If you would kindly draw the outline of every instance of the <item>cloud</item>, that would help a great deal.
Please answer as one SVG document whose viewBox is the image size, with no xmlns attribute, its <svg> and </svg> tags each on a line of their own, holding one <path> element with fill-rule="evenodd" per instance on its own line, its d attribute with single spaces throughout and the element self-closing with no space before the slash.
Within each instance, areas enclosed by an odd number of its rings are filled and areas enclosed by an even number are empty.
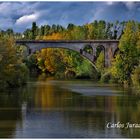
<svg viewBox="0 0 140 140">
<path fill-rule="evenodd" d="M 98 8 L 95 12 L 93 19 L 94 20 L 100 20 L 113 21 L 117 19 L 119 14 L 121 13 L 117 11 L 119 10 L 117 9 L 121 10 L 123 10 L 123 8 L 120 9 L 120 5 L 119 3 L 119 7 L 117 3 L 113 3 L 108 2 L 104 3 L 107 5 L 101 8 Z"/>
<path fill-rule="evenodd" d="M 113 5 L 114 2 L 113 1 L 109 1 L 105 3 L 108 5 Z"/>
<path fill-rule="evenodd" d="M 7 16 L 12 17 L 16 16 L 17 15 L 21 16 L 27 14 L 31 13 L 32 12 L 30 8 L 29 7 L 28 3 L 16 2 L 11 3 L 13 2 L 4 2 L 0 4 L 0 14 L 1 12 L 0 16 L 7 17 Z"/>
<path fill-rule="evenodd" d="M 60 24 L 66 27 L 68 23 L 72 23 L 74 24 L 81 25 L 86 23 L 93 22 L 93 20 L 104 20 L 108 21 L 123 20 L 128 20 L 132 19 L 135 20 L 140 21 L 140 2 L 116 2 L 112 1 L 106 2 L 48 2 L 42 1 L 44 2 L 1 2 L 0 5 L 0 28 L 2 29 L 13 28 L 15 31 L 22 32 L 26 29 L 31 27 L 33 21 L 36 21 L 38 25 L 48 24 L 52 25 L 53 24 Z"/>
<path fill-rule="evenodd" d="M 131 1 L 127 2 L 124 3 L 129 10 L 132 10 L 137 7 L 135 6 L 138 5 L 134 2 L 129 2 Z"/>
<path fill-rule="evenodd" d="M 131 20 L 135 20 L 140 21 L 140 17 L 138 16 L 140 13 L 140 11 L 138 11 L 139 6 L 140 8 L 140 3 L 126 2 L 113 2 L 113 4 L 105 4 L 107 5 L 103 7 L 96 10 L 95 14 L 93 18 L 95 20 L 102 20 L 102 19 L 104 20 L 113 22 L 117 20 L 121 21 L 126 20 L 124 21 Z"/>
<path fill-rule="evenodd" d="M 19 25 L 21 25 L 31 23 L 37 20 L 39 16 L 39 14 L 35 13 L 36 14 L 25 15 L 16 20 L 16 24 Z"/>
</svg>

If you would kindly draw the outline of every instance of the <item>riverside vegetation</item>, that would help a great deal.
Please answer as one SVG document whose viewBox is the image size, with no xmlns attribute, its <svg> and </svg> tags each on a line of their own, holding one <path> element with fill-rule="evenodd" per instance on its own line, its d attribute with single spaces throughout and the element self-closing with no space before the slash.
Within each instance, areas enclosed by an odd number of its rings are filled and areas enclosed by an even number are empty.
<svg viewBox="0 0 140 140">
<path fill-rule="evenodd" d="M 53 76 L 57 78 L 89 78 L 98 81 L 110 83 L 118 83 L 124 85 L 132 85 L 136 87 L 140 88 L 140 23 L 133 21 L 121 22 L 117 21 L 113 23 L 109 23 L 101 20 L 102 21 L 95 21 L 92 23 L 86 24 L 81 26 L 77 26 L 73 24 L 69 24 L 66 28 L 60 25 L 43 25 L 39 27 L 37 26 L 36 22 L 32 22 L 32 28 L 26 30 L 22 33 L 15 33 L 11 28 L 5 31 L 1 30 L 0 33 L 0 87 L 4 88 L 7 87 L 17 87 L 23 85 L 26 81 L 28 77 L 29 73 L 44 74 Z M 98 71 L 91 65 L 89 61 L 83 58 L 76 52 L 64 49 L 56 49 L 52 48 L 42 49 L 41 52 L 37 52 L 27 57 L 23 55 L 26 47 L 20 46 L 15 47 L 14 39 L 39 40 L 79 40 L 114 39 L 119 39 L 119 49 L 116 54 L 114 59 L 112 61 L 112 65 L 109 69 L 104 67 L 104 54 L 102 50 L 97 50 L 98 57 L 95 63 Z M 85 48 L 87 52 L 91 52 L 90 48 Z"/>
</svg>

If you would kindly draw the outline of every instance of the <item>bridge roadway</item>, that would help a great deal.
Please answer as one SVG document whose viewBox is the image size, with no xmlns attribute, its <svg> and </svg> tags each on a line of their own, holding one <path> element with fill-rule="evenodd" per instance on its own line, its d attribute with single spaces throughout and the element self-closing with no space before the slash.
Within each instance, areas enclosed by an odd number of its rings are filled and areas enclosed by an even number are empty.
<svg viewBox="0 0 140 140">
<path fill-rule="evenodd" d="M 16 40 L 17 45 L 19 43 L 119 43 L 119 40 Z"/>
<path fill-rule="evenodd" d="M 119 40 L 17 40 L 16 43 L 18 45 L 25 45 L 28 49 L 30 54 L 45 48 L 63 48 L 73 50 L 80 53 L 80 54 L 88 59 L 94 64 L 96 56 L 96 51 L 99 46 L 102 46 L 105 56 L 105 66 L 108 67 L 111 65 L 111 61 L 113 57 L 115 52 L 118 48 Z M 88 46 L 86 45 L 91 46 L 91 47 L 93 51 L 92 53 L 88 53 L 84 51 L 85 46 Z"/>
</svg>

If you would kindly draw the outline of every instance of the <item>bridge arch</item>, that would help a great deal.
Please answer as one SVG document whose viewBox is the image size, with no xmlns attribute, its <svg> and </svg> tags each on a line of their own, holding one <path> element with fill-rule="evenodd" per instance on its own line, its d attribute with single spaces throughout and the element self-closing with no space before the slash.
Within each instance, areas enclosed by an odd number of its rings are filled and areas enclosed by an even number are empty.
<svg viewBox="0 0 140 140">
<path fill-rule="evenodd" d="M 114 52 L 113 55 L 113 57 L 114 59 L 119 52 L 119 48 L 117 48 Z"/>
<path fill-rule="evenodd" d="M 105 67 L 105 52 L 106 54 L 105 50 L 105 46 L 100 44 L 97 46 L 96 45 L 96 50 L 95 61 L 95 63 L 101 54 L 102 52 L 103 54 L 103 62 L 104 60 L 103 64 Z"/>
<path fill-rule="evenodd" d="M 92 54 L 93 54 L 93 49 L 91 45 L 90 44 L 86 44 L 83 48 L 82 50 L 87 53 Z"/>
<path fill-rule="evenodd" d="M 88 60 L 90 64 L 94 67 L 97 72 L 98 70 L 95 64 L 90 58 L 91 56 L 92 58 L 92 54 L 86 53 L 88 52 L 84 53 L 81 53 L 78 51 L 72 48 L 67 48 L 63 47 L 59 48 L 61 47 L 57 47 L 53 48 L 55 47 L 50 47 L 44 48 L 37 50 L 39 49 L 32 51 L 28 45 L 27 44 L 23 44 L 21 45 L 27 47 L 28 55 L 29 56 L 36 53 L 37 52 L 39 52 L 44 49 L 50 49 L 48 48 L 55 49 L 63 49 L 73 51 L 77 53 L 83 58 Z M 91 47 L 90 45 L 86 45 L 86 46 L 90 46 Z"/>
<path fill-rule="evenodd" d="M 105 56 L 105 47 L 102 45 L 98 45 L 96 48 L 96 57 L 99 57 L 100 53 L 103 52 Z"/>
</svg>

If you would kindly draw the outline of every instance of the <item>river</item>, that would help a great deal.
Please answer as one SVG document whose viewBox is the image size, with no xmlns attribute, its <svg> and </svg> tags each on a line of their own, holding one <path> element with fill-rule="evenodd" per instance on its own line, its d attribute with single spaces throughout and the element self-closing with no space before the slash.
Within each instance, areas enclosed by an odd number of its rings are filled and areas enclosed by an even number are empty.
<svg viewBox="0 0 140 140">
<path fill-rule="evenodd" d="M 29 81 L 26 86 L 18 89 L 14 89 L 8 90 L 4 92 L 0 92 L 0 138 L 133 138 L 140 137 L 140 128 L 118 128 L 118 126 L 115 128 L 111 128 L 112 125 L 118 123 L 122 124 L 131 123 L 140 123 L 140 96 L 137 95 L 130 90 L 124 90 L 118 86 L 114 85 L 95 83 L 89 80 L 54 80 L 50 78 L 44 80 L 42 79 L 33 79 Z"/>
</svg>

